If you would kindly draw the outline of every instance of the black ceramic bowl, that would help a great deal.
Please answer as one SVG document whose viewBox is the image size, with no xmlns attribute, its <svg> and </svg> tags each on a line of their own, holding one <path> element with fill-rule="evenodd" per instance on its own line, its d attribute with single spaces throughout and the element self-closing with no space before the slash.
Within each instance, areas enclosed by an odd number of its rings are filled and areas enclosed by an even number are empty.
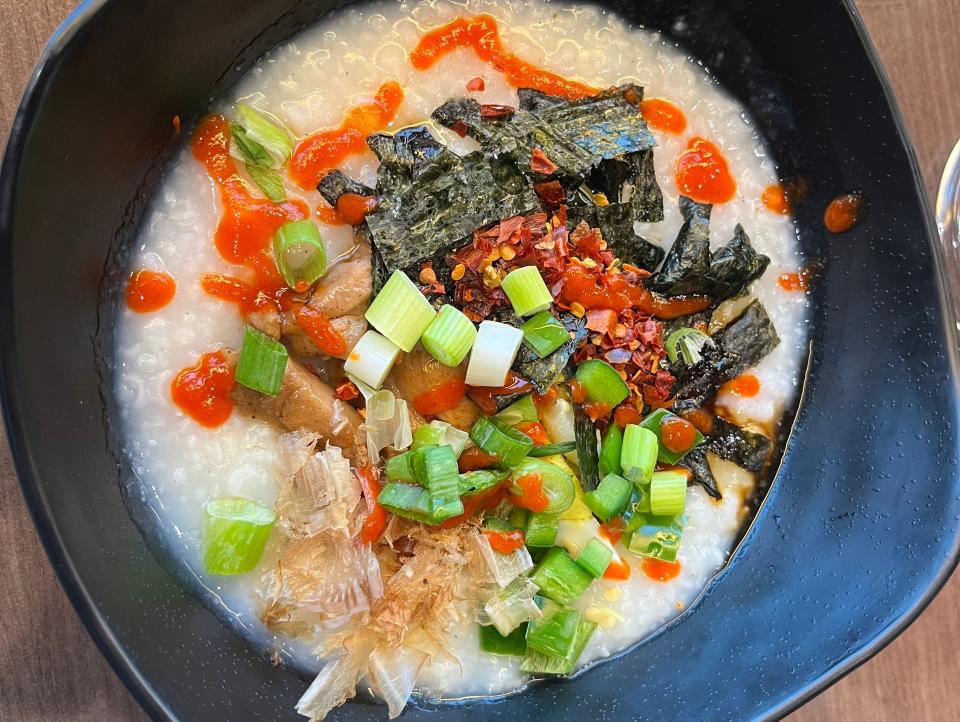
<svg viewBox="0 0 960 722">
<path fill-rule="evenodd" d="M 568 718 L 739 719 L 783 715 L 876 652 L 912 620 L 940 587 L 957 562 L 958 493 L 956 319 L 942 269 L 948 259 L 936 239 L 913 156 L 885 81 L 851 3 L 834 0 L 650 0 L 608 3 L 631 20 L 672 34 L 746 104 L 771 142 L 783 174 L 807 179 L 810 197 L 797 209 L 803 252 L 825 265 L 814 292 L 810 362 L 800 407 L 779 476 L 734 559 L 687 612 L 629 653 L 567 682 L 541 685 L 507 702 L 432 712 L 412 709 L 406 717 L 467 720 Z M 261 659 L 177 584 L 152 557 L 123 505 L 118 480 L 123 470 L 109 443 L 112 296 L 105 292 L 123 273 L 123 257 L 166 160 L 181 141 L 170 128 L 176 113 L 189 128 L 212 96 L 232 83 L 266 50 L 330 10 L 337 2 L 279 0 L 97 0 L 83 4 L 52 39 L 27 90 L 11 134 L 0 184 L 0 353 L 5 419 L 23 490 L 49 555 L 72 601 L 106 656 L 145 708 L 157 719 L 298 719 L 292 708 L 306 683 Z M 872 200 L 867 221 L 848 234 L 826 238 L 818 218 L 831 196 L 857 187 Z M 335 719 L 383 719 L 384 708 L 360 702 L 335 711 Z"/>
</svg>

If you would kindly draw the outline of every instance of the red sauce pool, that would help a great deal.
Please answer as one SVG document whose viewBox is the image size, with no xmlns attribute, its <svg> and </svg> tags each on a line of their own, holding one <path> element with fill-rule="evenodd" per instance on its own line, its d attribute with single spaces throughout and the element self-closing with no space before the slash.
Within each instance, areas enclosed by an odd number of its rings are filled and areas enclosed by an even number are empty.
<svg viewBox="0 0 960 722">
<path fill-rule="evenodd" d="M 543 486 L 541 478 L 534 474 L 529 474 L 517 479 L 513 482 L 515 486 L 521 489 L 521 494 L 511 494 L 510 499 L 515 505 L 529 510 L 535 512 L 541 512 L 547 509 L 549 505 L 549 499 L 543 490 Z"/>
<path fill-rule="evenodd" d="M 774 184 L 766 187 L 761 196 L 761 201 L 765 208 L 777 214 L 786 215 L 790 214 L 792 209 L 790 204 L 788 195 L 784 187 L 778 184 Z"/>
<path fill-rule="evenodd" d="M 680 418 L 667 417 L 660 425 L 660 435 L 663 445 L 669 450 L 675 453 L 683 452 L 691 448 L 696 440 L 696 429 L 690 422 Z"/>
<path fill-rule="evenodd" d="M 226 422 L 230 416 L 234 405 L 230 394 L 235 385 L 233 366 L 221 351 L 206 352 L 201 356 L 196 365 L 184 369 L 177 374 L 171 385 L 171 397 L 176 406 L 200 425 L 209 428 L 215 428 Z"/>
<path fill-rule="evenodd" d="M 731 174 L 726 160 L 721 150 L 714 143 L 699 137 L 694 137 L 688 142 L 687 149 L 677 160 L 676 173 L 676 184 L 682 194 L 700 203 L 717 204 L 728 202 L 734 198 L 737 186 Z"/>
<path fill-rule="evenodd" d="M 758 378 L 752 374 L 744 374 L 722 385 L 721 392 L 731 393 L 743 398 L 750 398 L 756 396 L 761 391 L 761 384 Z"/>
<path fill-rule="evenodd" d="M 640 107 L 645 121 L 653 129 L 672 134 L 680 134 L 686 129 L 687 123 L 684 113 L 680 108 L 671 102 L 660 98 L 651 98 L 642 101 Z"/>
<path fill-rule="evenodd" d="M 355 106 L 348 110 L 339 127 L 318 132 L 307 137 L 298 144 L 290 160 L 289 169 L 290 178 L 303 189 L 313 189 L 326 172 L 336 167 L 349 155 L 367 150 L 366 137 L 387 127 L 394 118 L 404 98 L 403 90 L 397 81 L 390 80 L 380 86 L 372 102 Z"/>
<path fill-rule="evenodd" d="M 440 59 L 459 48 L 472 48 L 479 58 L 504 74 L 508 83 L 515 87 L 530 87 L 552 95 L 575 99 L 595 95 L 599 89 L 561 76 L 524 61 L 506 49 L 500 37 L 497 21 L 490 15 L 482 14 L 471 18 L 461 17 L 424 34 L 410 54 L 410 62 L 416 70 L 426 70 L 436 64 Z"/>
<path fill-rule="evenodd" d="M 143 269 L 132 273 L 128 281 L 126 292 L 126 303 L 131 310 L 140 313 L 154 312 L 166 306 L 174 297 L 176 293 L 176 283 L 170 275 L 163 272 Z"/>
<path fill-rule="evenodd" d="M 832 233 L 839 234 L 850 230 L 861 220 L 865 210 L 865 196 L 857 191 L 836 196 L 830 203 L 825 210 L 823 219 L 825 227 Z"/>
<path fill-rule="evenodd" d="M 421 415 L 431 415 L 455 408 L 466 394 L 468 387 L 460 378 L 454 378 L 443 382 L 432 389 L 420 394 L 413 399 L 414 408 Z"/>
</svg>

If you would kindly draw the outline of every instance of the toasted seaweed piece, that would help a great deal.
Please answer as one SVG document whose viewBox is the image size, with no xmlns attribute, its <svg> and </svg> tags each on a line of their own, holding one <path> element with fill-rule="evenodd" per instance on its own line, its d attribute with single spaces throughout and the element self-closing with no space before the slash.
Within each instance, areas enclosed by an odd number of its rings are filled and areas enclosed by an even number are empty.
<svg viewBox="0 0 960 722">
<path fill-rule="evenodd" d="M 344 194 L 352 194 L 367 197 L 372 197 L 376 195 L 374 189 L 350 178 L 339 170 L 332 170 L 325 175 L 317 185 L 317 189 L 323 197 L 330 205 L 335 207 L 338 199 Z"/>
<path fill-rule="evenodd" d="M 673 245 L 667 254 L 660 271 L 646 280 L 645 285 L 652 290 L 667 296 L 699 294 L 705 285 L 710 264 L 709 223 L 712 205 L 698 203 L 682 195 L 679 203 L 684 222 Z"/>
<path fill-rule="evenodd" d="M 600 483 L 599 470 L 599 459 L 597 431 L 593 421 L 584 410 L 581 404 L 574 404 L 574 427 L 578 465 L 580 473 L 580 482 L 584 491 L 594 491 Z"/>
<path fill-rule="evenodd" d="M 715 499 L 720 500 L 722 496 L 717 482 L 706 458 L 706 448 L 700 446 L 687 453 L 678 463 L 677 465 L 688 469 L 692 475 L 687 485 L 700 485 L 708 495 Z"/>
<path fill-rule="evenodd" d="M 375 212 L 366 216 L 373 242 L 388 273 L 396 269 L 411 269 L 420 263 L 461 247 L 476 229 L 503 218 L 524 214 L 539 208 L 539 202 L 531 187 L 527 186 L 517 193 L 514 184 L 506 184 L 507 175 L 499 167 L 497 178 L 487 157 L 479 152 L 461 157 L 444 148 L 436 155 L 418 165 L 413 179 L 400 185 L 390 194 L 380 193 L 380 204 Z"/>
<path fill-rule="evenodd" d="M 538 90 L 531 88 L 518 88 L 519 109 L 535 112 L 551 107 L 561 105 L 568 101 L 560 96 L 552 96 Z"/>
<path fill-rule="evenodd" d="M 710 432 L 707 436 L 705 447 L 723 459 L 730 461 L 751 472 L 758 472 L 765 462 L 772 445 L 771 440 L 761 434 L 745 430 L 719 417 L 714 417 Z"/>
<path fill-rule="evenodd" d="M 428 161 L 440 154 L 446 148 L 432 134 L 426 124 L 402 129 L 392 134 L 380 132 L 367 137 L 366 142 L 378 157 L 382 164 L 386 164 L 408 181 L 413 180 L 422 166 Z"/>
<path fill-rule="evenodd" d="M 581 221 L 586 222 L 590 227 L 599 228 L 603 238 L 616 255 L 623 261 L 652 272 L 657 268 L 664 257 L 665 252 L 662 248 L 635 234 L 633 229 L 632 208 L 627 204 L 618 203 L 602 206 L 593 205 L 573 206 L 567 208 L 567 226 L 572 232 Z"/>
<path fill-rule="evenodd" d="M 712 254 L 708 273 L 709 287 L 703 292 L 718 302 L 738 295 L 751 283 L 762 275 L 770 263 L 770 259 L 765 255 L 757 253 L 751 245 L 749 238 L 741 225 L 737 223 L 732 239 Z"/>
<path fill-rule="evenodd" d="M 721 384 L 734 378 L 750 367 L 756 364 L 779 344 L 780 340 L 772 323 L 761 303 L 755 300 L 743 312 L 739 317 L 713 336 L 714 346 L 706 346 L 701 350 L 702 360 L 690 367 L 680 361 L 669 368 L 676 379 L 672 393 L 678 401 L 690 400 L 699 405 L 714 395 Z"/>
<path fill-rule="evenodd" d="M 537 392 L 543 394 L 558 380 L 562 377 L 572 355 L 587 337 L 586 318 L 579 318 L 568 313 L 561 313 L 558 318 L 572 335 L 570 339 L 551 354 L 542 359 L 526 344 L 522 343 L 512 369 L 531 382 Z"/>
<path fill-rule="evenodd" d="M 632 220 L 643 222 L 658 222 L 664 220 L 663 195 L 656 178 L 653 162 L 653 149 L 646 149 L 614 158 L 604 159 L 592 172 L 587 181 L 587 185 L 593 190 L 604 194 L 611 204 L 628 204 L 632 211 Z"/>
</svg>

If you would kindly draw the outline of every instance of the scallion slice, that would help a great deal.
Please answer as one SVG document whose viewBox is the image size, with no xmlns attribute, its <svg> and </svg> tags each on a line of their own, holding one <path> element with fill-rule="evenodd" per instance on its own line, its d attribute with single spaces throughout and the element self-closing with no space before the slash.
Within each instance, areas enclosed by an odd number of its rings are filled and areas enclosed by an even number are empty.
<svg viewBox="0 0 960 722">
<path fill-rule="evenodd" d="M 673 331 L 666 339 L 664 346 L 671 363 L 676 364 L 679 357 L 687 366 L 691 366 L 702 361 L 701 352 L 704 346 L 708 345 L 712 347 L 716 344 L 708 335 L 696 329 L 689 327 L 682 327 Z"/>
<path fill-rule="evenodd" d="M 539 416 L 531 394 L 522 397 L 493 416 L 495 418 L 510 426 L 515 426 L 522 423 L 531 423 L 539 421 Z"/>
<path fill-rule="evenodd" d="M 454 455 L 458 458 L 465 448 L 469 438 L 469 434 L 447 423 L 439 420 L 434 420 L 427 424 L 422 424 L 413 433 L 413 440 L 411 448 L 413 450 L 430 445 L 448 445 L 453 449 Z"/>
<path fill-rule="evenodd" d="M 357 378 L 374 389 L 379 389 L 395 363 L 400 351 L 398 347 L 388 339 L 371 329 L 366 331 L 354 347 L 349 353 L 344 365 L 344 371 L 349 375 Z"/>
<path fill-rule="evenodd" d="M 653 472 L 650 484 L 650 506 L 652 514 L 660 516 L 673 516 L 683 513 L 686 495 L 688 476 L 686 470 L 666 470 Z"/>
<path fill-rule="evenodd" d="M 254 164 L 248 163 L 244 166 L 251 178 L 268 199 L 276 203 L 280 203 L 286 200 L 286 194 L 283 182 L 283 178 L 279 172 L 269 168 L 264 168 Z"/>
<path fill-rule="evenodd" d="M 575 561 L 595 579 L 603 576 L 613 557 L 613 549 L 598 538 L 593 538 L 585 546 Z"/>
<path fill-rule="evenodd" d="M 510 325 L 492 321 L 483 321 L 480 325 L 474 345 L 471 351 L 465 381 L 469 386 L 492 387 L 499 387 L 504 384 L 523 338 L 523 331 Z"/>
<path fill-rule="evenodd" d="M 682 534 L 683 517 L 662 517 L 644 514 L 630 538 L 628 549 L 637 555 L 659 559 L 664 561 L 675 562 Z"/>
<path fill-rule="evenodd" d="M 521 671 L 536 674 L 545 674 L 568 675 L 574 671 L 576 663 L 596 629 L 598 624 L 580 619 L 572 648 L 569 654 L 563 658 L 551 655 L 545 655 L 529 648 L 521 664 Z"/>
<path fill-rule="evenodd" d="M 510 300 L 516 314 L 522 317 L 548 310 L 553 301 L 553 297 L 542 278 L 536 266 L 527 266 L 514 269 L 502 279 L 502 288 Z"/>
<path fill-rule="evenodd" d="M 554 546 L 548 551 L 531 576 L 531 580 L 537 585 L 542 595 L 562 605 L 568 605 L 582 595 L 594 578 L 573 560 L 564 550 Z"/>
<path fill-rule="evenodd" d="M 477 335 L 476 329 L 471 321 L 461 311 L 447 304 L 442 306 L 437 314 L 426 328 L 420 340 L 425 350 L 439 362 L 450 367 L 456 367 L 462 362 L 473 345 Z"/>
<path fill-rule="evenodd" d="M 415 478 L 428 492 L 431 504 L 431 513 L 435 516 L 452 517 L 463 513 L 463 506 L 459 498 L 459 472 L 456 458 L 451 447 L 447 445 L 426 447 L 414 453 L 411 462 Z"/>
<path fill-rule="evenodd" d="M 276 515 L 273 510 L 255 501 L 243 498 L 224 498 L 208 502 L 204 508 L 205 519 L 203 544 L 204 548 L 203 565 L 209 573 L 217 575 L 234 575 L 246 573 L 255 568 L 261 556 L 276 519 Z"/>
<path fill-rule="evenodd" d="M 608 474 L 621 474 L 622 470 L 621 463 L 621 458 L 623 442 L 623 431 L 614 423 L 612 423 L 602 437 L 601 446 L 598 463 L 600 476 L 605 476 Z"/>
<path fill-rule="evenodd" d="M 289 132 L 278 123 L 270 119 L 262 112 L 246 104 L 240 103 L 236 107 L 239 124 L 243 126 L 248 136 L 269 151 L 281 165 L 288 160 L 293 150 L 293 142 Z"/>
<path fill-rule="evenodd" d="M 611 410 L 628 397 L 630 392 L 626 383 L 611 365 L 601 359 L 588 359 L 578 366 L 576 372 L 576 379 L 585 388 L 588 402 L 603 404 Z"/>
<path fill-rule="evenodd" d="M 621 476 L 610 473 L 602 479 L 596 489 L 585 494 L 585 502 L 594 514 L 604 522 L 608 521 L 614 516 L 623 511 L 630 499 L 632 488 L 631 482 Z"/>
<path fill-rule="evenodd" d="M 302 284 L 310 286 L 326 273 L 327 267 L 326 251 L 317 225 L 312 220 L 303 220 L 283 224 L 274 235 L 274 251 L 277 264 L 287 286 L 296 289 Z"/>
<path fill-rule="evenodd" d="M 570 339 L 569 332 L 549 311 L 541 311 L 525 322 L 521 328 L 525 342 L 529 345 L 540 358 L 544 358 L 556 350 Z"/>
<path fill-rule="evenodd" d="M 406 452 L 391 457 L 386 461 L 384 469 L 386 476 L 389 481 L 417 482 L 413 468 L 413 458 L 418 453 L 422 453 L 423 446 L 418 449 Z"/>
<path fill-rule="evenodd" d="M 245 326 L 244 339 L 235 372 L 236 382 L 266 395 L 276 396 L 280 391 L 288 358 L 288 351 L 282 344 L 251 326 Z"/>
<path fill-rule="evenodd" d="M 508 635 L 524 623 L 541 616 L 541 612 L 535 598 L 538 588 L 527 576 L 519 576 L 488 599 L 484 606 L 484 613 L 492 625 L 504 636 Z"/>
<path fill-rule="evenodd" d="M 476 494 L 491 488 L 501 483 L 509 477 L 509 471 L 498 471 L 485 469 L 461 473 L 459 476 L 459 496 L 466 497 Z"/>
<path fill-rule="evenodd" d="M 534 477 L 539 480 L 540 490 L 547 500 L 547 506 L 540 511 L 557 514 L 564 512 L 572 505 L 576 496 L 576 485 L 572 476 L 559 466 L 540 459 L 527 457 L 513 467 L 512 472 L 511 491 L 515 494 L 520 495 L 524 494 L 523 482 L 524 478 Z"/>
<path fill-rule="evenodd" d="M 430 525 L 436 525 L 463 512 L 462 504 L 459 511 L 452 505 L 439 505 L 435 508 L 426 489 L 418 485 L 399 482 L 391 482 L 384 486 L 377 498 L 378 503 L 389 511 L 399 516 Z"/>
<path fill-rule="evenodd" d="M 395 270 L 366 311 L 365 319 L 384 336 L 405 352 L 410 352 L 420 339 L 426 329 L 436 316 L 436 312 L 414 283 L 401 270 Z"/>
<path fill-rule="evenodd" d="M 634 424 L 628 424 L 624 430 L 621 451 L 620 464 L 625 476 L 638 485 L 646 485 L 649 481 L 656 465 L 659 449 L 658 436 L 647 428 Z"/>
<path fill-rule="evenodd" d="M 579 611 L 548 603 L 542 609 L 543 615 L 538 619 L 529 621 L 526 632 L 526 646 L 543 654 L 561 657 L 565 657 L 572 651 L 580 618 Z"/>
<path fill-rule="evenodd" d="M 528 515 L 525 531 L 525 542 L 528 547 L 545 548 L 553 547 L 559 527 L 559 513 L 533 512 Z"/>
<path fill-rule="evenodd" d="M 576 441 L 569 441 L 543 445 L 539 446 L 534 446 L 527 455 L 532 458 L 539 458 L 568 453 L 576 450 Z"/>
<path fill-rule="evenodd" d="M 259 143 L 251 138 L 244 127 L 238 124 L 230 124 L 231 138 L 230 154 L 245 163 L 267 169 L 271 169 L 277 166 L 276 159 Z"/>
<path fill-rule="evenodd" d="M 500 458 L 502 463 L 507 466 L 515 466 L 523 460 L 533 446 L 533 441 L 528 436 L 496 419 L 480 416 L 474 424 L 470 431 L 470 439 L 485 452 Z"/>
<path fill-rule="evenodd" d="M 481 650 L 488 653 L 505 656 L 525 656 L 527 649 L 527 645 L 525 637 L 527 628 L 525 623 L 519 626 L 508 635 L 504 636 L 493 626 L 479 626 L 479 645 Z"/>
</svg>

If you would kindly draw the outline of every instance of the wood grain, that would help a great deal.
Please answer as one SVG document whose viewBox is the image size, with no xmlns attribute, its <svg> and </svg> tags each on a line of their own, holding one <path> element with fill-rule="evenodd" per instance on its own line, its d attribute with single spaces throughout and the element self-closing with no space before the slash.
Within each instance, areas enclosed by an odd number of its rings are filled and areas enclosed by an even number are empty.
<svg viewBox="0 0 960 722">
<path fill-rule="evenodd" d="M 0 574 L 5 599 L 0 612 L 0 721 L 67 720 L 81 722 L 144 720 L 145 716 L 106 664 L 73 612 L 42 551 L 17 486 L 5 441 L 0 440 Z M 960 577 L 955 577 L 916 623 L 882 653 L 791 716 L 792 722 L 836 721 L 846 722 L 911 720 L 925 722 L 960 719 L 960 654 Z M 925 182 L 932 198 L 945 157 L 960 135 L 960 0 L 861 0 L 857 3 L 889 75 L 916 147 Z M 0 142 L 5 141 L 22 89 L 45 40 L 77 3 L 73 0 L 0 0 Z"/>
</svg>

